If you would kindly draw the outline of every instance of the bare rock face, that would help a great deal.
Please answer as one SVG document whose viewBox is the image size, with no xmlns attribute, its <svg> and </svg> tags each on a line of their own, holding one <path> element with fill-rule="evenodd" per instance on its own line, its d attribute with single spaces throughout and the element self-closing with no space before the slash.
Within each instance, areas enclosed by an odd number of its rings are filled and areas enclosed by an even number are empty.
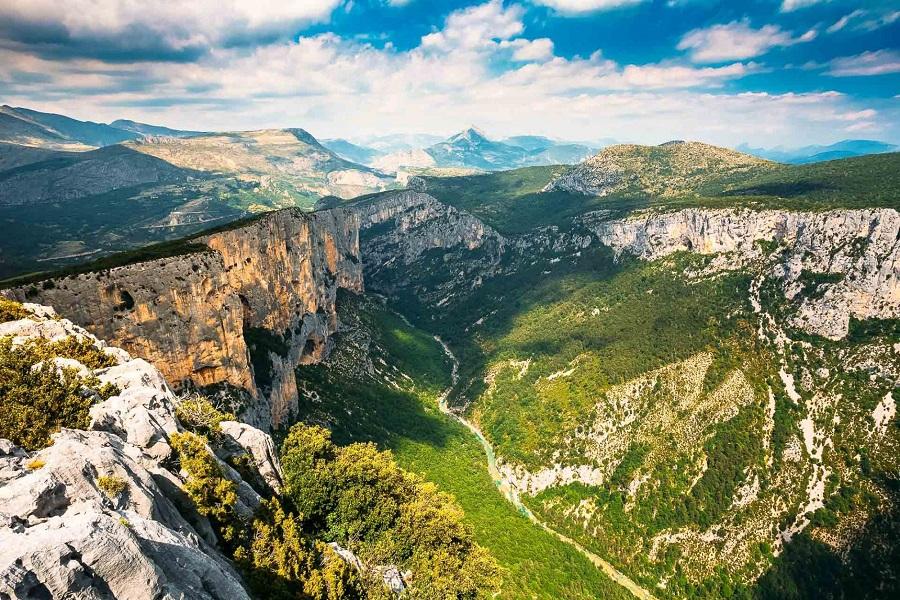
<svg viewBox="0 0 900 600">
<path fill-rule="evenodd" d="M 584 219 L 588 226 L 602 242 L 618 252 L 627 252 L 649 261 L 679 251 L 687 251 L 705 254 L 722 254 L 730 268 L 737 268 L 767 253 L 759 242 L 773 242 L 783 251 L 773 274 L 780 279 L 787 298 L 800 298 L 801 306 L 791 325 L 831 339 L 840 339 L 847 335 L 851 318 L 894 318 L 900 316 L 900 213 L 893 209 L 836 210 L 815 213 L 774 210 L 755 211 L 732 209 L 686 209 L 681 211 L 658 213 L 640 213 L 623 220 Z M 833 276 L 822 295 L 802 296 L 804 274 Z"/>
<path fill-rule="evenodd" d="M 507 240 L 495 230 L 471 214 L 442 203 L 429 194 L 413 191 L 404 191 L 385 194 L 373 199 L 355 203 L 351 207 L 359 217 L 361 252 L 367 281 L 376 282 L 378 292 L 391 294 L 400 289 L 414 289 L 431 303 L 437 303 L 458 291 L 479 286 L 482 279 L 496 272 L 499 268 L 507 247 Z M 441 285 L 420 285 L 416 283 L 425 278 L 444 281 Z"/>
<path fill-rule="evenodd" d="M 119 364 L 90 372 L 102 381 L 117 385 L 121 393 L 92 407 L 90 431 L 64 429 L 54 435 L 52 445 L 33 454 L 0 439 L 0 598 L 121 599 L 146 600 L 193 598 L 208 600 L 250 599 L 239 574 L 219 550 L 210 523 L 198 514 L 182 489 L 182 474 L 171 471 L 169 435 L 182 429 L 175 415 L 177 397 L 157 369 L 142 359 L 133 359 L 122 350 L 110 347 L 68 320 L 58 318 L 50 308 L 26 304 L 34 316 L 2 324 L 4 333 L 20 344 L 34 338 L 60 339 L 69 335 L 86 339 L 116 358 Z M 270 436 L 247 425 L 234 423 L 233 437 L 240 441 L 240 452 L 280 478 L 281 468 Z M 237 471 L 220 462 L 224 474 L 238 485 L 237 513 L 248 517 L 259 504 L 260 495 Z M 125 489 L 114 497 L 100 486 L 100 477 L 116 477 Z M 81 364 L 68 358 L 66 365 L 81 371 L 91 371 Z"/>
<path fill-rule="evenodd" d="M 0 528 L 0 595 L 16 598 L 44 597 L 55 598 L 248 598 L 235 569 L 198 535 L 156 484 L 153 476 L 141 463 L 140 449 L 109 433 L 63 430 L 54 437 L 54 444 L 31 459 L 45 462 L 40 468 L 30 469 L 15 454 L 15 449 L 1 457 L 0 508 L 5 527 Z M 96 477 L 114 474 L 127 482 L 127 490 L 119 499 L 110 499 L 97 487 Z"/>
<path fill-rule="evenodd" d="M 120 394 L 92 407 L 90 412 L 93 429 L 111 432 L 142 448 L 154 458 L 161 460 L 171 456 L 171 448 L 168 443 L 168 436 L 179 430 L 173 403 L 175 395 L 157 369 L 142 359 L 136 359 L 123 364 L 98 371 L 97 375 L 101 382 L 114 384 L 122 390 Z"/>
<path fill-rule="evenodd" d="M 252 459 L 253 466 L 265 485 L 275 492 L 280 492 L 283 482 L 283 475 L 275 446 L 271 437 L 258 429 L 243 423 L 234 421 L 223 421 L 220 426 L 225 439 L 222 452 L 227 456 L 246 454 Z"/>
<path fill-rule="evenodd" d="M 296 407 L 296 384 L 293 368 L 302 361 L 318 361 L 327 350 L 328 337 L 337 327 L 335 300 L 338 287 L 362 292 L 362 272 L 359 259 L 358 222 L 354 213 L 340 208 L 308 214 L 291 208 L 267 215 L 243 226 L 197 238 L 194 242 L 207 246 L 207 250 L 64 278 L 7 292 L 17 300 L 35 300 L 51 305 L 94 334 L 154 364 L 176 388 L 188 384 L 201 387 L 223 383 L 243 391 L 251 398 L 243 419 L 266 428 L 286 422 Z M 279 350 L 254 363 L 265 366 L 264 373 L 254 373 L 248 346 L 248 333 L 261 330 L 269 339 L 277 339 Z"/>
</svg>

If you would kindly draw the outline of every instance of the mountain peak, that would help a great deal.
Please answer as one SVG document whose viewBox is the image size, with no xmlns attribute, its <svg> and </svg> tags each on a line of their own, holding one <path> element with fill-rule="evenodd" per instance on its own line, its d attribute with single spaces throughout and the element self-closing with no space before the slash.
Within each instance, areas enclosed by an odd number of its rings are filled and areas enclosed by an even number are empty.
<svg viewBox="0 0 900 600">
<path fill-rule="evenodd" d="M 464 140 L 472 142 L 488 141 L 486 134 L 476 126 L 472 125 L 460 132 L 450 138 L 451 142 Z"/>
</svg>

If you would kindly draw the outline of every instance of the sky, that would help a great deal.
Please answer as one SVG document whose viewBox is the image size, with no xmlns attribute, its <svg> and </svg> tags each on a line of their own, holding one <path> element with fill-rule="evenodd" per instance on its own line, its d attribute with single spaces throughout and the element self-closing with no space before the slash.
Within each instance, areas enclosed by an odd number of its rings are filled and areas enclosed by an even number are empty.
<svg viewBox="0 0 900 600">
<path fill-rule="evenodd" d="M 697 0 L 158 0 L 3 0 L 0 4 L 0 102 L 96 121 L 124 118 L 193 130 L 238 130 L 299 126 L 319 137 L 361 138 L 394 133 L 427 133 L 447 135 L 474 124 L 493 137 L 528 134 L 588 142 L 606 138 L 644 143 L 691 138 L 727 146 L 792 147 L 861 138 L 900 143 L 900 0 L 746 0 L 740 3 Z"/>
</svg>

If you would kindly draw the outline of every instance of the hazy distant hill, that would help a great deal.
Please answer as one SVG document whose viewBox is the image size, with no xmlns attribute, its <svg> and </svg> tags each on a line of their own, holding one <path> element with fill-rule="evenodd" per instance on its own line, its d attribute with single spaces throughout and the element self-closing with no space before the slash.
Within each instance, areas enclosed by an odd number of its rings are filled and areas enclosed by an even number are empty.
<svg viewBox="0 0 900 600">
<path fill-rule="evenodd" d="M 739 145 L 736 150 L 774 161 L 795 164 L 803 164 L 871 154 L 879 154 L 898 150 L 898 146 L 884 142 L 872 140 L 844 140 L 830 145 L 812 145 L 799 148 L 789 149 L 778 147 L 769 149 L 763 148 L 753 148 L 745 144 Z"/>
<path fill-rule="evenodd" d="M 284 129 L 241 132 L 216 133 L 184 138 L 153 137 L 135 141 L 128 145 L 137 151 L 155 156 L 180 167 L 194 170 L 239 175 L 242 180 L 252 182 L 262 191 L 266 191 L 274 197 L 297 205 L 310 206 L 321 196 L 334 195 L 347 198 L 361 194 L 384 189 L 392 184 L 393 180 L 374 170 L 341 158 L 320 144 L 311 134 L 301 129 Z"/>
<path fill-rule="evenodd" d="M 105 124 L 78 120 L 62 115 L 40 112 L 24 108 L 3 105 L 0 109 L 0 113 L 18 122 L 6 120 L 0 130 L 0 140 L 10 142 L 27 144 L 27 142 L 6 133 L 26 127 L 34 133 L 34 140 L 52 144 L 79 143 L 84 145 L 97 147 L 119 143 L 136 138 L 139 134 L 121 129 Z M 27 145 L 41 145 L 39 142 Z"/>
<path fill-rule="evenodd" d="M 110 125 L 119 129 L 144 136 L 160 136 L 185 137 L 205 134 L 206 132 L 173 129 L 168 127 L 154 125 L 123 119 L 119 119 L 112 122 Z"/>
<path fill-rule="evenodd" d="M 354 138 L 352 142 L 357 145 L 386 153 L 419 149 L 435 144 L 443 140 L 441 136 L 429 134 L 386 134 L 388 135 L 366 136 L 362 136 L 358 138 Z"/>
<path fill-rule="evenodd" d="M 190 170 L 179 168 L 165 161 L 122 145 L 114 145 L 85 152 L 54 152 L 46 159 L 23 165 L 0 172 L 0 206 L 28 205 L 48 202 L 67 203 L 89 196 L 138 185 L 184 182 L 192 177 Z"/>
<path fill-rule="evenodd" d="M 475 127 L 471 127 L 442 141 L 423 148 L 403 149 L 375 157 L 367 163 L 377 168 L 392 172 L 404 170 L 409 167 L 418 168 L 428 167 L 473 169 L 484 171 L 506 170 L 527 166 L 557 164 L 575 164 L 594 154 L 598 148 L 577 143 L 556 141 L 542 136 L 517 136 L 501 141 L 491 139 Z"/>
<path fill-rule="evenodd" d="M 185 131 L 127 120 L 117 120 L 110 124 L 106 124 L 79 120 L 63 115 L 41 112 L 25 108 L 2 105 L 0 109 L 0 142 L 37 147 L 67 150 L 84 150 L 116 144 L 151 135 L 160 136 L 181 137 L 199 134 L 201 132 Z"/>
<path fill-rule="evenodd" d="M 325 139 L 320 141 L 323 146 L 336 154 L 340 157 L 350 161 L 366 165 L 372 165 L 372 161 L 385 154 L 385 153 L 379 150 L 355 144 L 344 139 Z"/>
</svg>

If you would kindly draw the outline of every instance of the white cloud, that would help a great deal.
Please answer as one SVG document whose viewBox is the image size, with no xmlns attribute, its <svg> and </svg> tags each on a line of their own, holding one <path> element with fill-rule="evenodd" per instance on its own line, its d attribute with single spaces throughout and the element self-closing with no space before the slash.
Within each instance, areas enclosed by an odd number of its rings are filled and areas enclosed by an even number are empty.
<svg viewBox="0 0 900 600">
<path fill-rule="evenodd" d="M 783 0 L 781 7 L 781 12 L 790 12 L 799 9 L 830 1 L 831 0 Z"/>
<path fill-rule="evenodd" d="M 577 15 L 627 6 L 639 4 L 647 0 L 532 0 L 536 4 L 546 6 L 552 8 L 557 12 L 566 15 Z"/>
<path fill-rule="evenodd" d="M 817 34 L 813 28 L 797 38 L 775 25 L 766 25 L 758 29 L 753 29 L 747 19 L 726 24 L 721 24 L 702 29 L 696 29 L 685 34 L 676 49 L 690 51 L 691 58 L 696 62 L 709 63 L 748 59 L 764 54 L 774 47 L 783 47 L 813 40 Z"/>
<path fill-rule="evenodd" d="M 856 121 L 872 119 L 877 115 L 877 111 L 870 109 L 863 109 L 865 110 L 854 111 L 836 115 L 836 119 L 843 121 Z"/>
<path fill-rule="evenodd" d="M 4 101 L 92 120 L 109 120 L 124 117 L 184 128 L 219 130 L 297 126 L 323 137 L 351 137 L 388 132 L 448 134 L 475 121 L 499 136 L 526 132 L 572 139 L 610 137 L 651 143 L 676 138 L 697 138 L 716 143 L 795 144 L 832 141 L 835 130 L 875 120 L 864 111 L 877 109 L 882 123 L 899 123 L 894 109 L 874 105 L 858 106 L 849 98 L 836 92 L 803 94 L 727 93 L 723 84 L 762 68 L 749 61 L 704 67 L 680 62 L 622 65 L 597 52 L 587 57 L 554 57 L 551 40 L 525 38 L 522 9 L 495 1 L 451 14 L 440 30 L 424 37 L 419 47 L 404 51 L 328 34 L 310 35 L 253 48 L 214 48 L 193 63 L 149 62 L 114 64 L 85 59 L 52 61 L 21 52 L 0 49 L 0 84 L 4 89 Z M 15 84 L 22 73 L 40 75 L 47 80 Z M 498 64 L 508 70 L 498 75 Z"/>
<path fill-rule="evenodd" d="M 871 131 L 879 129 L 877 123 L 870 121 L 862 121 L 851 124 L 844 128 L 845 131 L 850 132 Z"/>
<path fill-rule="evenodd" d="M 499 44 L 501 48 L 511 48 L 514 50 L 512 56 L 513 60 L 522 62 L 531 61 L 543 61 L 548 60 L 553 57 L 554 45 L 552 40 L 548 38 L 540 38 L 531 40 L 520 38 L 510 41 L 505 40 Z"/>
<path fill-rule="evenodd" d="M 874 76 L 900 72 L 900 52 L 892 50 L 879 50 L 866 52 L 853 56 L 836 58 L 830 62 L 830 68 L 827 73 L 835 77 L 852 76 Z"/>
<path fill-rule="evenodd" d="M 890 25 L 900 20 L 900 11 L 889 11 L 878 14 L 873 14 L 873 11 L 857 9 L 842 17 L 832 25 L 826 29 L 827 33 L 835 33 L 844 29 L 851 25 L 850 29 L 857 31 L 873 31 Z"/>
<path fill-rule="evenodd" d="M 504 8 L 502 0 L 491 0 L 487 3 L 455 11 L 449 15 L 442 30 L 427 35 L 422 38 L 422 47 L 443 50 L 463 49 L 472 50 L 487 48 L 494 45 L 500 40 L 507 40 L 522 33 L 524 26 L 522 20 L 523 10 L 520 6 L 514 5 Z"/>
</svg>

